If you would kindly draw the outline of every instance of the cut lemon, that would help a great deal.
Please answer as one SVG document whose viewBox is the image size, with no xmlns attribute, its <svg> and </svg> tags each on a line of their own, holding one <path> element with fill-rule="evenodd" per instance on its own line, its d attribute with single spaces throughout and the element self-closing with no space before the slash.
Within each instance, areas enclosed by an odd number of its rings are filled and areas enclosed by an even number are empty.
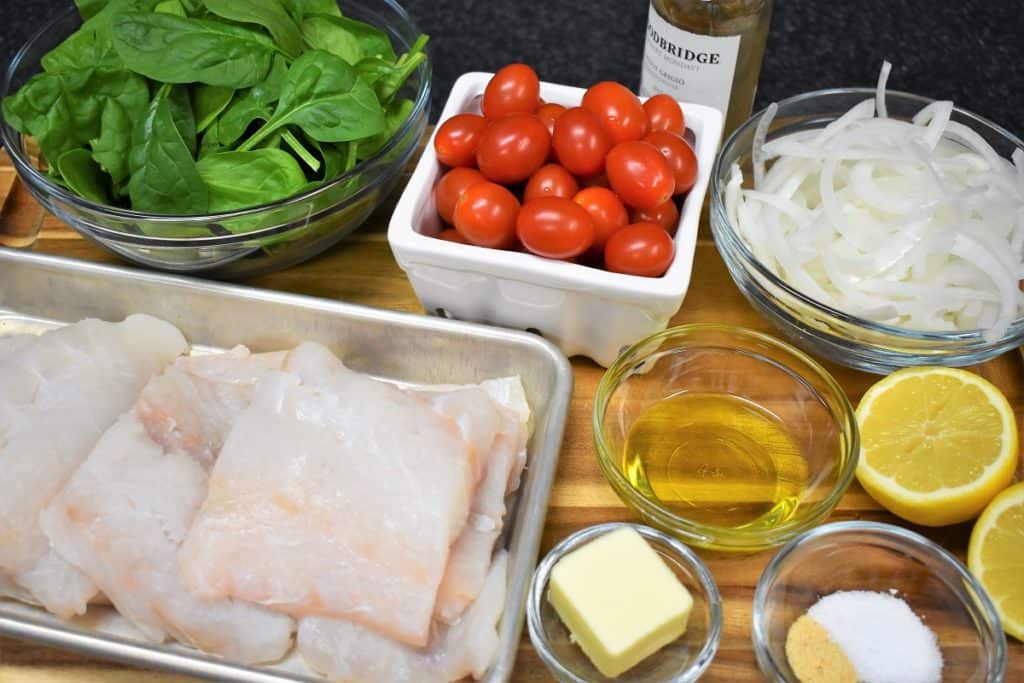
<svg viewBox="0 0 1024 683">
<path fill-rule="evenodd" d="M 999 494 L 988 506 L 979 518 L 972 531 L 968 552 L 968 566 L 971 571 L 982 583 L 996 607 L 1006 632 L 1017 639 L 1024 640 L 1024 582 L 1021 578 L 1024 573 L 1024 483 L 1018 483 Z"/>
<path fill-rule="evenodd" d="M 971 372 L 947 368 L 911 368 L 895 372 L 868 389 L 856 411 L 861 433 L 861 452 L 856 474 L 859 481 L 873 498 L 896 515 L 915 523 L 932 527 L 972 520 L 1013 479 L 1018 455 L 1017 424 L 1010 404 L 995 386 Z"/>
</svg>

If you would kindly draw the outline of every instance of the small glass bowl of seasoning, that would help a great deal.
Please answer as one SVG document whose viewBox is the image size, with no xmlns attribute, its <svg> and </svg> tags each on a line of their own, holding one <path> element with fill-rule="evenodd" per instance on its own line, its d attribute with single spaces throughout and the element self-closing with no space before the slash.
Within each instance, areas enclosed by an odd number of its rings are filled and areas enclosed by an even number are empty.
<svg viewBox="0 0 1024 683">
<path fill-rule="evenodd" d="M 798 537 L 781 549 L 766 567 L 756 587 L 753 609 L 753 640 L 757 661 L 767 680 L 791 683 L 900 681 L 904 683 L 938 683 L 943 680 L 964 683 L 996 683 L 1004 680 L 1007 664 L 1007 644 L 998 615 L 982 586 L 952 554 L 920 534 L 889 524 L 854 521 L 824 525 Z"/>
<path fill-rule="evenodd" d="M 859 452 L 859 434 L 853 409 L 841 387 L 824 367 L 793 346 L 756 331 L 716 324 L 692 324 L 674 327 L 644 339 L 623 353 L 604 375 L 597 391 L 592 420 L 599 463 L 606 478 L 619 497 L 647 523 L 662 529 L 690 545 L 728 551 L 754 551 L 777 546 L 824 521 L 853 479 Z"/>
<path fill-rule="evenodd" d="M 708 568 L 692 550 L 667 534 L 639 524 L 609 523 L 581 529 L 556 545 L 540 563 L 533 576 L 526 607 L 527 626 L 533 646 L 555 679 L 563 683 L 594 683 L 613 680 L 622 683 L 690 683 L 699 679 L 711 662 L 717 650 L 722 629 L 722 609 L 720 593 Z M 653 642 L 668 626 L 670 610 L 661 605 L 653 612 L 644 612 L 644 603 L 654 596 L 665 596 L 661 602 L 671 603 L 677 591 L 685 596 L 682 634 L 672 633 L 670 643 Z M 593 658 L 596 640 L 605 640 L 603 668 L 627 666 L 627 670 L 610 677 L 603 674 Z M 645 647 L 649 650 L 635 663 L 622 663 L 622 657 Z M 609 624 L 609 613 L 619 613 L 621 624 Z M 606 661 L 618 649 L 619 662 Z M 635 633 L 633 628 L 649 628 L 646 634 Z M 565 620 L 576 622 L 572 631 Z M 583 645 L 590 645 L 590 654 L 584 652 Z"/>
</svg>

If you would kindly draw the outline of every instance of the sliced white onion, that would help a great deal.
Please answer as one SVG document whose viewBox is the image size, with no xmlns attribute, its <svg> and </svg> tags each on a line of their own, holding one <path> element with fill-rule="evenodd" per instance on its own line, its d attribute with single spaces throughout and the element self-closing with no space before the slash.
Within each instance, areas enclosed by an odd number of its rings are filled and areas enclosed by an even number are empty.
<svg viewBox="0 0 1024 683">
<path fill-rule="evenodd" d="M 884 63 L 874 98 L 862 101 L 820 130 L 806 130 L 765 141 L 778 108 L 770 105 L 755 130 L 753 144 L 753 188 L 744 188 L 742 170 L 734 164 L 725 193 L 726 214 L 756 257 L 794 288 L 822 303 L 873 321 L 924 331 L 983 330 L 986 340 L 998 340 L 1024 309 L 1020 280 L 1024 277 L 1024 150 L 1016 150 L 1007 161 L 979 133 L 953 119 L 954 103 L 942 100 L 925 106 L 909 121 L 888 118 L 885 96 L 891 65 Z"/>
</svg>

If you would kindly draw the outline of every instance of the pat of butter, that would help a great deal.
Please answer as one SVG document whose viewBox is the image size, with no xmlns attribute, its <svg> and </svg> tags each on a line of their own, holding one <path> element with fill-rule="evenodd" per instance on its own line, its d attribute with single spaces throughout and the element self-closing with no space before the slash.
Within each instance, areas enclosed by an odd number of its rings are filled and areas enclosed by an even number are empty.
<svg viewBox="0 0 1024 683">
<path fill-rule="evenodd" d="M 563 557 L 554 567 L 550 576 L 548 599 L 583 651 L 603 675 L 614 678 L 684 634 L 693 603 L 691 595 L 654 549 L 634 529 L 625 527 L 601 536 Z"/>
</svg>

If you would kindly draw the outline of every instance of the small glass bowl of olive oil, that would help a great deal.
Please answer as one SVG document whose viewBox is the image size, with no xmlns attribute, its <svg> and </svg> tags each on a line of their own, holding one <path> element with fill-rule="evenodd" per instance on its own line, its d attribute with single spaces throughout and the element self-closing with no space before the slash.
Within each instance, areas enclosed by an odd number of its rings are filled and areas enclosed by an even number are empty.
<svg viewBox="0 0 1024 683">
<path fill-rule="evenodd" d="M 593 420 L 599 462 L 606 478 L 622 500 L 645 520 L 693 545 L 721 550 L 754 551 L 784 543 L 828 517 L 853 478 L 859 450 L 859 439 L 854 411 L 841 387 L 822 366 L 794 347 L 761 333 L 723 325 L 697 324 L 671 328 L 631 346 L 607 371 L 598 389 Z"/>
</svg>

